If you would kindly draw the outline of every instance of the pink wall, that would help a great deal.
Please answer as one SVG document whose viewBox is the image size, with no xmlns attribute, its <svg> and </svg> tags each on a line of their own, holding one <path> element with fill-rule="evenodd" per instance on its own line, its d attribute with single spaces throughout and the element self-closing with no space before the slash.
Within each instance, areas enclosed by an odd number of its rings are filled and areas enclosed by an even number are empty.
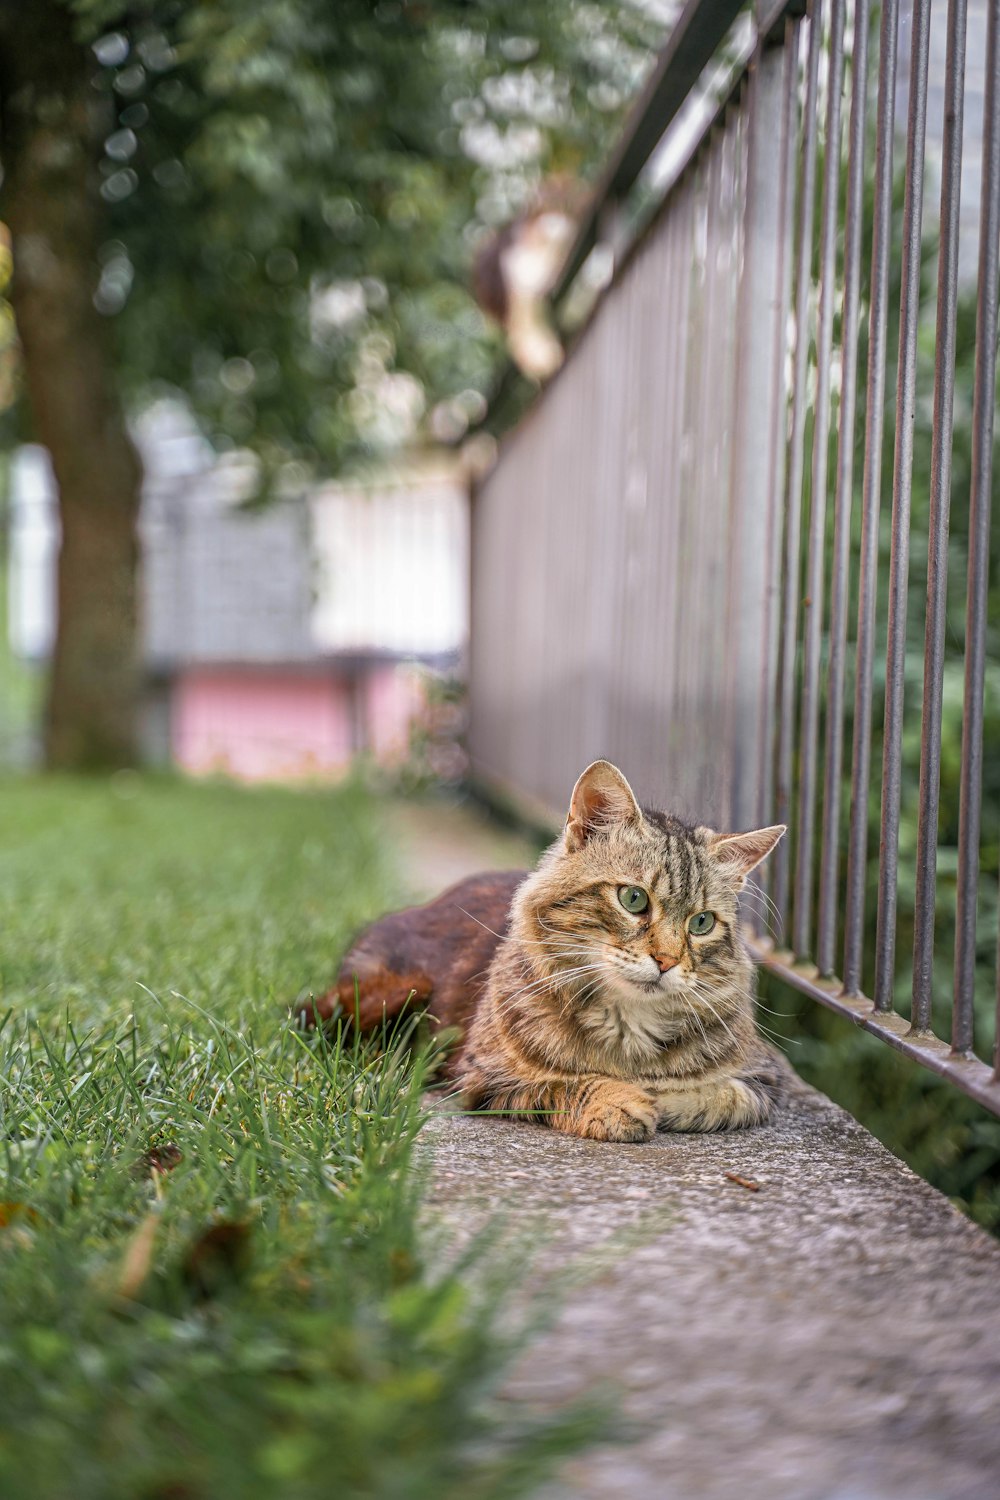
<svg viewBox="0 0 1000 1500">
<path fill-rule="evenodd" d="M 360 709 L 355 708 L 355 690 L 351 679 L 264 668 L 249 670 L 189 668 L 178 675 L 172 693 L 171 755 L 178 768 L 194 774 L 224 773 L 244 780 L 291 780 L 342 773 L 354 753 L 356 731 L 367 741 L 364 747 L 382 761 L 405 759 L 410 720 L 423 702 L 418 675 L 411 667 L 388 665 L 373 667 L 366 673 L 358 694 Z M 355 730 L 356 713 L 361 721 Z"/>
<path fill-rule="evenodd" d="M 190 669 L 175 682 L 172 704 L 172 752 L 177 767 L 196 774 L 219 772 L 247 780 L 292 779 L 343 771 L 352 753 L 352 712 L 348 685 L 335 679 L 264 671 L 256 672 Z"/>
<path fill-rule="evenodd" d="M 364 685 L 364 731 L 367 741 L 366 748 L 381 764 L 397 764 L 406 760 L 409 752 L 409 734 L 411 722 L 423 709 L 425 699 L 422 676 L 419 669 L 404 664 L 380 666 L 367 674 Z"/>
</svg>

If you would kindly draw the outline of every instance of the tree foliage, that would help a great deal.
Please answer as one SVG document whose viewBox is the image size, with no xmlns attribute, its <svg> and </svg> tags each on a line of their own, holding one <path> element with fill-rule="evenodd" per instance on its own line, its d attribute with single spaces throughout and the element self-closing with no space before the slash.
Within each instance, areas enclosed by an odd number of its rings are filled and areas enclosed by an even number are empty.
<svg viewBox="0 0 1000 1500">
<path fill-rule="evenodd" d="M 468 264 L 477 236 L 515 212 L 546 172 L 585 175 L 601 160 L 663 28 L 644 8 L 535 0 L 219 0 L 210 6 L 185 0 L 67 0 L 94 55 L 94 91 L 108 113 L 100 186 L 107 228 L 96 295 L 99 310 L 115 321 L 123 385 L 134 396 L 164 387 L 182 390 L 215 441 L 252 447 L 288 480 L 307 467 L 327 470 L 409 436 L 436 405 L 435 426 L 453 436 L 480 411 L 498 359 L 499 343 L 467 291 Z"/>
<path fill-rule="evenodd" d="M 506 217 L 543 173 L 559 166 L 581 176 L 599 158 L 660 33 L 648 10 L 620 0 L 602 6 L 565 0 L 166 0 L 35 0 L 26 14 L 16 0 L 0 0 L 0 126 L 5 218 L 14 244 L 12 296 L 31 401 L 31 432 L 51 453 L 60 503 L 59 616 L 46 713 L 46 763 L 67 768 L 130 764 L 138 757 L 137 516 L 140 478 L 121 403 L 180 391 L 217 445 L 255 449 L 265 492 L 300 493 L 309 478 L 418 436 L 424 421 L 439 435 L 457 438 L 481 411 L 499 348 L 464 287 L 476 234 Z M 6 384 L 4 332 L 0 323 L 0 400 Z"/>
</svg>

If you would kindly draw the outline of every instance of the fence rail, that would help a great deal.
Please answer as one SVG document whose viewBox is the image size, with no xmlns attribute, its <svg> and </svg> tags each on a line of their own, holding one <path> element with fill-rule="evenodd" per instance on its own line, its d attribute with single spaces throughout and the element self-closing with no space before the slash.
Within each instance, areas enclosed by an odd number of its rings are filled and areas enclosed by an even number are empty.
<svg viewBox="0 0 1000 1500">
<path fill-rule="evenodd" d="M 971 0 L 985 82 L 974 102 L 982 120 L 973 394 L 960 390 L 972 475 L 953 474 L 955 377 L 962 295 L 959 270 L 968 0 L 948 0 L 944 64 L 933 66 L 931 0 L 912 0 L 903 89 L 899 0 L 813 0 L 806 14 L 774 3 L 757 7 L 755 41 L 719 108 L 693 129 L 684 103 L 705 90 L 706 68 L 729 55 L 736 6 L 726 0 L 691 0 L 605 174 L 557 289 L 563 296 L 666 135 L 683 164 L 651 223 L 624 256 L 564 367 L 510 438 L 474 497 L 470 754 L 480 782 L 555 814 L 583 763 L 601 754 L 619 761 L 648 799 L 721 827 L 789 822 L 770 880 L 781 929 L 770 937 L 748 912 L 749 942 L 766 968 L 939 1073 L 1000 1114 L 1000 1075 L 975 1031 L 976 995 L 982 1022 L 996 936 L 978 918 L 991 896 L 980 870 L 981 843 L 996 861 L 995 809 L 982 839 L 986 662 L 1000 622 L 990 611 L 989 570 L 1000 231 L 1000 6 Z M 938 904 L 943 694 L 965 657 L 955 868 L 943 870 L 950 902 Z M 967 560 L 964 644 L 948 623 L 949 513 L 953 491 Z M 936 296 L 923 286 L 925 204 L 939 175 Z M 951 970 L 950 1042 L 936 1037 L 947 968 Z M 914 469 L 930 412 L 929 485 Z M 904 772 L 914 770 L 919 709 L 919 795 L 904 800 Z M 895 190 L 903 98 L 906 122 L 902 205 Z M 915 485 L 928 536 L 910 539 Z M 942 110 L 928 134 L 928 99 L 944 97 Z M 926 606 L 916 598 L 926 568 Z"/>
</svg>

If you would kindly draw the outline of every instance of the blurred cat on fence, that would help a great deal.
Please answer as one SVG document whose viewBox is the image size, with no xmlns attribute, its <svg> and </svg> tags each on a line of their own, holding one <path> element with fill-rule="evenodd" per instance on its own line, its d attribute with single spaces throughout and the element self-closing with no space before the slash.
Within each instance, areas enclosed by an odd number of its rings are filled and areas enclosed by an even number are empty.
<svg viewBox="0 0 1000 1500">
<path fill-rule="evenodd" d="M 424 906 L 388 915 L 364 932 L 344 958 L 335 987 L 303 1011 L 307 1025 L 342 1017 L 363 1030 L 373 1029 L 415 1007 L 461 1035 L 444 1068 L 469 1107 L 534 1118 L 570 1134 L 604 1140 L 643 1141 L 659 1129 L 706 1131 L 754 1125 L 767 1120 L 788 1070 L 783 1058 L 761 1039 L 754 1020 L 755 971 L 739 934 L 738 899 L 748 875 L 771 851 L 785 831 L 782 825 L 727 835 L 640 807 L 624 775 L 607 761 L 596 761 L 581 775 L 574 789 L 563 834 L 544 854 L 536 870 L 473 875 Z"/>
<path fill-rule="evenodd" d="M 524 374 L 540 383 L 550 378 L 563 362 L 563 347 L 548 318 L 546 301 L 571 245 L 583 199 L 582 186 L 567 177 L 552 177 L 542 184 L 530 205 L 517 217 L 483 242 L 473 264 L 473 291 L 480 306 L 499 323 L 505 333 L 511 358 Z"/>
</svg>

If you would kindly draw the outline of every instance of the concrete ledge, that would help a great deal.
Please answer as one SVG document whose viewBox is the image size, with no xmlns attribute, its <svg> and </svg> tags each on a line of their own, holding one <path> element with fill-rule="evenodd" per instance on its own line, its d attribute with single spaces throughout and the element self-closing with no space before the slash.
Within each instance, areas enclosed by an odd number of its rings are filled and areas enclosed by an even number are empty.
<svg viewBox="0 0 1000 1500">
<path fill-rule="evenodd" d="M 573 1461 L 545 1491 L 545 1500 L 661 1500 L 986 1500 L 1000 1493 L 1000 1245 L 964 1218 L 833 1103 L 798 1083 L 781 1115 L 768 1127 L 722 1136 L 663 1135 L 647 1146 L 608 1145 L 571 1139 L 535 1125 L 441 1114 L 423 1136 L 434 1179 L 433 1210 L 463 1240 L 499 1211 L 517 1228 L 540 1222 L 547 1231 L 538 1264 L 548 1271 L 615 1243 L 616 1233 L 651 1218 L 650 1226 L 570 1292 L 554 1326 L 537 1341 L 509 1381 L 510 1394 L 547 1408 L 581 1396 L 619 1391 L 624 1446 L 608 1443 Z M 725 1176 L 727 1171 L 760 1184 L 756 1193 Z"/>
</svg>

